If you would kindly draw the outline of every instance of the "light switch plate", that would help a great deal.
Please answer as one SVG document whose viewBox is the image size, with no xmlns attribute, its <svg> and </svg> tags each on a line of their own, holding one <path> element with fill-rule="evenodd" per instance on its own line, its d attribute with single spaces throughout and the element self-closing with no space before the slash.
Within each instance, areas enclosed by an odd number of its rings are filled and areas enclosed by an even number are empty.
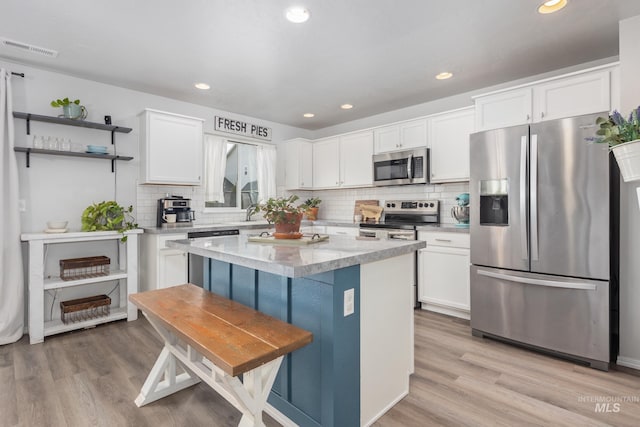
<svg viewBox="0 0 640 427">
<path fill-rule="evenodd" d="M 355 309 L 355 292 L 354 288 L 350 288 L 352 289 L 345 290 L 344 293 L 344 317 L 345 317 L 354 313 Z"/>
</svg>

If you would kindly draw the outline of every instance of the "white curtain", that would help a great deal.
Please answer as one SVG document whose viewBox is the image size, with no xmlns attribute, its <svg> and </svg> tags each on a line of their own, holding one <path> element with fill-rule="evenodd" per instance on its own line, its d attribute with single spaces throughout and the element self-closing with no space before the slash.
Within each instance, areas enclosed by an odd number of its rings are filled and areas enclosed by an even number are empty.
<svg viewBox="0 0 640 427">
<path fill-rule="evenodd" d="M 259 145 L 257 152 L 257 178 L 259 197 L 259 202 L 265 202 L 268 198 L 276 196 L 276 150 L 275 146 L 269 145 Z"/>
<path fill-rule="evenodd" d="M 11 81 L 11 72 L 0 68 L 0 198 L 3 202 L 3 207 L 0 211 L 0 242 L 1 246 L 0 261 L 0 345 L 15 342 L 23 335 L 24 319 L 24 289 L 22 259 L 20 239 L 20 218 L 18 205 L 19 195 L 17 162 L 14 152 L 14 138 Z"/>
<path fill-rule="evenodd" d="M 223 138 L 218 137 L 211 135 L 205 135 L 204 146 L 204 152 L 205 160 L 204 165 L 205 169 L 204 173 L 205 185 L 205 201 L 216 202 L 224 202 L 223 186 L 226 169 L 227 141 Z"/>
</svg>

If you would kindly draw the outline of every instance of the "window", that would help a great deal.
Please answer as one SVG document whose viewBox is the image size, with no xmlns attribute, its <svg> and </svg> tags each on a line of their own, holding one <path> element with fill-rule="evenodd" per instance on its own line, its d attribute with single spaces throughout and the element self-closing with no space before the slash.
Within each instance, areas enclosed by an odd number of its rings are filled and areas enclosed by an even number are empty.
<svg viewBox="0 0 640 427">
<path fill-rule="evenodd" d="M 251 205 L 257 203 L 262 198 L 267 198 L 273 196 L 275 192 L 275 148 L 271 146 L 255 145 L 233 141 L 207 134 L 205 141 L 205 208 L 228 208 L 245 209 Z"/>
</svg>

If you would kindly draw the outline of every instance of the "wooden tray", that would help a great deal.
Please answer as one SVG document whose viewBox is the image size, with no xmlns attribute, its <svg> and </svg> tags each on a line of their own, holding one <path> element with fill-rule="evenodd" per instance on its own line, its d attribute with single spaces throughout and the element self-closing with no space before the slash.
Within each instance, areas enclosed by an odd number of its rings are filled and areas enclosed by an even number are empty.
<svg viewBox="0 0 640 427">
<path fill-rule="evenodd" d="M 248 241 L 255 243 L 267 243 L 275 245 L 286 245 L 305 246 L 311 244 L 318 243 L 329 239 L 329 235 L 309 234 L 303 234 L 301 238 L 297 239 L 276 239 L 273 235 L 266 236 L 262 236 L 258 235 L 248 236 Z"/>
</svg>

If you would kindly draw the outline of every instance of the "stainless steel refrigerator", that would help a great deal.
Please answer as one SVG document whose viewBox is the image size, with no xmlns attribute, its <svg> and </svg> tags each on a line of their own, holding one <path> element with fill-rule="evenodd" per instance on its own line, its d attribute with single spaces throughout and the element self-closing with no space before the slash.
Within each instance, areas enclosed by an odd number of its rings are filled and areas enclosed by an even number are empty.
<svg viewBox="0 0 640 427">
<path fill-rule="evenodd" d="M 599 369 L 607 370 L 615 343 L 611 339 L 612 328 L 616 326 L 613 300 L 617 292 L 612 286 L 611 249 L 616 240 L 612 238 L 610 188 L 611 175 L 609 153 L 605 146 L 586 142 L 587 138 L 595 135 L 595 118 L 606 113 L 577 117 L 471 134 L 470 152 L 471 322 L 474 335 L 497 337 L 584 361 Z"/>
</svg>

